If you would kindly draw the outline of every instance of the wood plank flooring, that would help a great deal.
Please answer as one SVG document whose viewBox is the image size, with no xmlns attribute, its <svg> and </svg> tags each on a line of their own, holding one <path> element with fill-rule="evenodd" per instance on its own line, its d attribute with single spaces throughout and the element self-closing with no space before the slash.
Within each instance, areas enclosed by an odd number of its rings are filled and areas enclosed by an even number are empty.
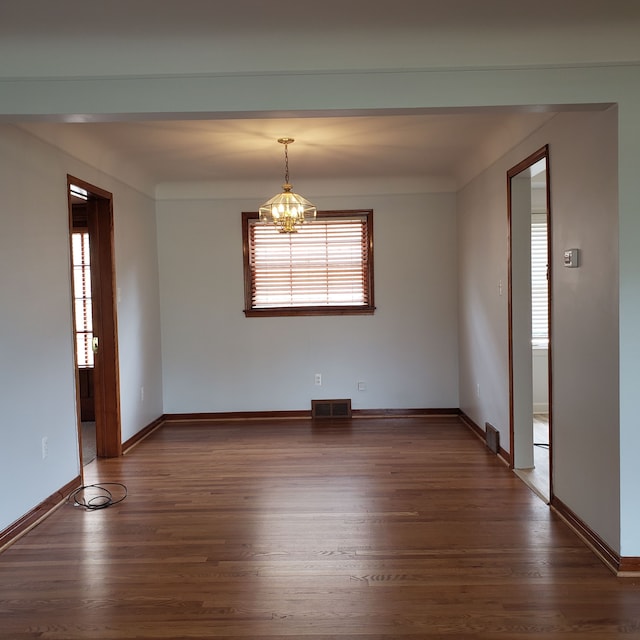
<svg viewBox="0 0 640 640">
<path fill-rule="evenodd" d="M 454 418 L 389 418 L 328 422 L 295 421 L 164 425 L 122 458 L 96 461 L 85 467 L 85 482 L 113 481 L 126 483 L 129 496 L 120 504 L 96 512 L 66 505 L 0 555 L 0 639 L 150 639 L 374 640 L 446 638 L 495 640 L 640 638 L 640 581 L 616 578 L 548 507 Z"/>
<path fill-rule="evenodd" d="M 550 497 L 550 466 L 549 462 L 550 450 L 548 447 L 537 446 L 534 444 L 533 452 L 534 456 L 534 467 L 531 469 L 520 469 L 516 470 L 517 475 L 537 493 L 545 502 L 549 503 Z M 541 414 L 534 414 L 533 419 L 533 425 L 534 443 L 542 443 L 549 444 L 549 431 L 548 416 Z"/>
</svg>

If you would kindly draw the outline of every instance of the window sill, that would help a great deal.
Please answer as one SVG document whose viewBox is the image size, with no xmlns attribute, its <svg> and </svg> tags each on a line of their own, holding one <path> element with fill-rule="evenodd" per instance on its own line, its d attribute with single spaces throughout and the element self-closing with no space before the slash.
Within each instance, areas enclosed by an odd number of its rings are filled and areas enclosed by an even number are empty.
<svg viewBox="0 0 640 640">
<path fill-rule="evenodd" d="M 295 316 L 332 316 L 355 315 L 371 315 L 375 312 L 375 307 L 351 307 L 353 306 L 337 307 L 288 307 L 257 309 L 245 309 L 244 313 L 246 317 L 272 317 Z"/>
</svg>

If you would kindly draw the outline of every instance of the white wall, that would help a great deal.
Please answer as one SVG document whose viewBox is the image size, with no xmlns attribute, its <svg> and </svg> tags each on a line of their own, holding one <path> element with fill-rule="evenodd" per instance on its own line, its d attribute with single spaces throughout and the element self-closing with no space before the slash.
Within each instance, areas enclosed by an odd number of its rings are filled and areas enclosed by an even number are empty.
<svg viewBox="0 0 640 640">
<path fill-rule="evenodd" d="M 507 223 L 506 171 L 502 166 L 494 165 L 458 193 L 459 322 L 459 388 L 460 408 L 480 426 L 488 422 L 500 431 L 501 446 L 510 452 L 511 445 L 509 439 L 508 337 L 508 273 L 507 266 L 508 246 Z"/>
<path fill-rule="evenodd" d="M 636 90 L 634 95 L 619 105 L 618 136 L 619 247 L 619 341 L 620 419 L 621 555 L 640 557 L 640 493 L 637 489 L 640 484 L 640 469 L 637 454 L 640 449 L 640 430 L 638 426 L 638 390 L 640 386 L 640 333 L 637 328 L 640 324 L 640 252 L 638 246 L 640 239 L 640 181 L 638 177 L 638 167 L 640 156 L 640 83 L 635 83 Z"/>
<path fill-rule="evenodd" d="M 533 358 L 532 366 L 533 402 L 533 412 L 545 414 L 549 412 L 548 373 L 548 350 L 545 348 L 533 348 L 532 358 Z"/>
<path fill-rule="evenodd" d="M 2 198 L 0 213 L 0 297 L 2 308 L 0 315 L 0 439 L 0 529 L 5 527 L 78 475 L 79 466 L 75 410 L 75 389 L 72 348 L 68 212 L 65 170 L 43 152 L 43 145 L 10 127 L 0 128 L 0 191 Z M 46 460 L 41 459 L 41 441 L 44 436 L 48 438 L 49 454 Z"/>
<path fill-rule="evenodd" d="M 548 133 L 553 142 L 551 157 L 553 299 L 552 308 L 552 383 L 554 492 L 615 549 L 620 550 L 619 382 L 618 280 L 617 111 L 613 109 L 600 114 L 558 118 Z M 575 269 L 562 267 L 563 249 L 580 248 L 581 267 Z"/>
<path fill-rule="evenodd" d="M 80 161 L 70 157 L 14 127 L 7 125 L 0 127 L 0 288 L 0 402 L 1 410 L 0 439 L 0 531 L 80 474 L 78 447 L 71 305 L 68 210 L 66 188 L 68 173 L 114 193 L 116 278 L 121 295 L 118 311 L 123 440 L 127 438 L 162 413 L 159 314 L 154 208 L 152 200 Z M 48 437 L 49 453 L 45 460 L 41 459 L 41 438 Z M 139 386 L 145 386 L 145 401 L 140 401 Z"/>
<path fill-rule="evenodd" d="M 113 193 L 115 269 L 116 273 L 120 396 L 121 424 L 121 435 L 123 443 L 162 414 L 162 379 L 158 279 L 158 263 L 156 237 L 155 202 L 152 198 L 112 177 L 105 172 L 70 158 L 70 174 Z"/>
<path fill-rule="evenodd" d="M 107 184 L 114 193 L 114 236 L 116 268 L 119 363 L 122 441 L 126 441 L 142 428 L 158 418 L 162 412 L 162 380 L 159 301 L 155 209 L 153 200 L 130 188 L 110 180 L 105 176 L 102 184 Z"/>
<path fill-rule="evenodd" d="M 393 3 L 364 0 L 324 0 L 321 4 L 299 3 L 293 8 L 288 0 L 218 2 L 190 0 L 188 6 L 176 1 L 139 0 L 125 5 L 65 0 L 65 12 L 61 13 L 55 3 L 41 0 L 21 0 L 5 10 L 0 28 L 0 72 L 9 77 L 84 76 L 136 76 L 147 74 L 271 73 L 282 70 L 371 69 L 452 68 L 485 67 L 569 64 L 580 66 L 595 62 L 637 61 L 639 13 L 631 0 L 538 0 L 534 3 L 519 3 L 516 11 L 504 0 L 458 0 L 449 4 L 438 0 L 397 0 Z M 291 29 L 291 22 L 303 28 Z"/>
<path fill-rule="evenodd" d="M 489 421 L 501 431 L 501 442 L 509 442 L 507 296 L 498 296 L 497 281 L 507 277 L 506 171 L 545 144 L 550 143 L 553 289 L 552 318 L 553 389 L 553 492 L 612 547 L 620 550 L 618 402 L 617 198 L 616 109 L 602 113 L 560 114 L 469 184 L 459 195 L 460 257 L 460 407 L 479 424 Z M 562 267 L 562 250 L 575 247 L 581 248 L 583 263 L 579 270 Z M 478 398 L 474 381 L 486 380 L 491 392 Z"/>
<path fill-rule="evenodd" d="M 458 407 L 457 382 L 456 224 L 455 199 L 451 194 L 377 195 L 329 197 L 303 192 L 321 209 L 374 208 L 375 314 L 371 316 L 256 318 L 244 318 L 241 212 L 255 210 L 260 200 L 170 200 L 158 202 L 158 237 L 160 273 L 164 395 L 164 413 L 284 410 L 309 410 L 311 398 L 352 398 L 354 408 L 441 408 Z M 322 373 L 323 386 L 314 387 L 314 373 Z M 357 392 L 357 381 L 366 381 L 367 391 Z"/>
</svg>

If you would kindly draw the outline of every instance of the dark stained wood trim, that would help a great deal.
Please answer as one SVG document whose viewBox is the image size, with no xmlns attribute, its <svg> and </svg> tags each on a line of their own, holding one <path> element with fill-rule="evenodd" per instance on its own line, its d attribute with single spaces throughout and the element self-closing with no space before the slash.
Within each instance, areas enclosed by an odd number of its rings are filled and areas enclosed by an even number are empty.
<svg viewBox="0 0 640 640">
<path fill-rule="evenodd" d="M 86 204 L 87 222 L 90 235 L 94 320 L 94 334 L 100 342 L 94 365 L 94 399 L 96 430 L 96 447 L 98 457 L 117 457 L 122 454 L 119 379 L 114 237 L 113 195 L 107 191 L 71 175 L 67 173 L 67 188 L 70 210 L 70 230 L 72 226 L 71 199 L 69 188 L 72 183 L 84 189 L 90 194 Z"/>
<path fill-rule="evenodd" d="M 513 359 L 513 314 L 512 291 L 512 271 L 513 261 L 512 254 L 513 250 L 512 231 L 512 181 L 511 183 L 515 168 L 508 172 L 506 177 L 507 187 L 507 211 L 508 221 L 507 232 L 508 236 L 507 241 L 508 245 L 507 268 L 507 288 L 508 310 L 508 374 L 509 428 L 509 441 L 511 451 L 509 457 L 509 465 L 510 469 L 514 469 L 514 460 L 515 456 L 511 453 L 514 449 L 514 435 L 515 431 L 514 424 L 514 383 L 513 378 L 514 374 Z"/>
<path fill-rule="evenodd" d="M 165 414 L 162 418 L 162 423 L 199 422 L 232 420 L 236 421 L 245 420 L 276 420 L 299 419 L 311 419 L 311 410 L 293 410 L 291 411 L 266 411 L 244 412 L 196 413 Z M 363 418 L 381 418 L 388 417 L 392 418 L 428 416 L 439 417 L 450 416 L 458 418 L 460 411 L 456 408 L 428 408 L 423 409 L 352 409 L 352 419 Z"/>
<path fill-rule="evenodd" d="M 245 300 L 244 305 L 245 316 L 247 310 L 251 309 L 252 291 L 252 281 L 251 272 L 249 266 L 250 262 L 249 251 L 249 221 L 260 216 L 257 212 L 242 212 L 242 235 L 243 257 L 243 268 L 244 296 Z"/>
<path fill-rule="evenodd" d="M 67 174 L 68 185 L 73 184 L 85 190 L 91 194 L 91 195 L 106 199 L 111 200 L 113 196 L 111 192 L 105 190 L 81 179 Z"/>
<path fill-rule="evenodd" d="M 459 410 L 459 418 L 482 442 L 486 444 L 486 432 L 466 414 L 463 411 Z M 503 461 L 507 465 L 512 469 L 510 453 L 501 446 L 498 455 Z"/>
<path fill-rule="evenodd" d="M 299 411 L 266 411 L 244 412 L 194 413 L 165 414 L 162 421 L 169 424 L 184 422 L 190 423 L 195 422 L 226 421 L 275 420 L 300 419 L 311 418 L 311 410 L 303 410 Z"/>
<path fill-rule="evenodd" d="M 244 275 L 245 307 L 243 311 L 246 317 L 333 316 L 358 315 L 371 315 L 375 313 L 374 272 L 374 240 L 373 209 L 358 209 L 346 210 L 317 211 L 316 219 L 345 217 L 358 215 L 366 217 L 368 234 L 368 264 L 367 273 L 368 305 L 358 307 L 333 305 L 329 307 L 325 306 L 311 307 L 282 307 L 266 309 L 255 309 L 251 308 L 252 300 L 252 279 L 249 267 L 249 221 L 258 219 L 258 212 L 242 212 L 243 271 Z"/>
<path fill-rule="evenodd" d="M 396 417 L 453 416 L 458 417 L 460 413 L 459 408 L 425 408 L 421 409 L 354 409 L 352 412 L 354 418 L 385 417 Z"/>
<path fill-rule="evenodd" d="M 71 492 L 82 485 L 82 480 L 79 475 L 61 488 L 24 515 L 4 530 L 0 531 L 0 551 L 15 542 L 61 505 Z"/>
<path fill-rule="evenodd" d="M 100 348 L 95 360 L 94 375 L 94 383 L 97 411 L 99 390 L 102 396 L 103 429 L 97 429 L 98 455 L 105 457 L 116 457 L 122 454 L 119 392 L 119 376 L 116 302 L 115 297 L 115 270 L 113 246 L 113 221 L 112 200 L 96 200 L 95 231 L 98 241 L 92 244 L 92 259 L 97 258 L 98 266 L 96 275 L 99 279 L 98 294 L 93 296 L 93 303 L 99 310 L 97 331 L 100 341 Z M 95 425 L 99 426 L 97 416 Z"/>
<path fill-rule="evenodd" d="M 616 574 L 620 571 L 621 561 L 619 554 L 612 550 L 606 542 L 597 534 L 565 504 L 555 496 L 551 496 L 550 507 L 555 511 L 594 552 L 604 563 L 608 567 Z"/>
<path fill-rule="evenodd" d="M 546 144 L 523 160 L 508 170 L 506 175 L 507 185 L 508 247 L 507 277 L 508 311 L 508 364 L 509 386 L 509 431 L 511 451 L 508 456 L 509 465 L 513 470 L 515 463 L 513 452 L 514 448 L 513 444 L 515 436 L 514 416 L 513 320 L 512 281 L 512 261 L 513 248 L 512 239 L 512 178 L 544 158 L 547 162 L 546 171 L 547 187 L 546 194 L 548 232 L 547 240 L 549 257 L 552 257 L 551 242 L 551 213 L 549 151 L 549 145 Z M 548 326 L 549 336 L 548 359 L 549 417 L 549 454 L 551 459 L 552 443 L 552 361 L 551 357 L 552 339 L 551 314 L 552 308 L 551 302 L 552 286 L 551 258 L 549 261 L 549 319 Z M 550 463 L 550 492 L 553 496 L 552 467 Z"/>
<path fill-rule="evenodd" d="M 554 490 L 553 439 L 554 430 L 553 419 L 554 414 L 553 381 L 553 337 L 554 333 L 553 318 L 553 285 L 554 279 L 553 256 L 553 223 L 551 190 L 552 186 L 551 177 L 551 156 L 549 144 L 544 147 L 546 155 L 546 196 L 547 218 L 547 255 L 548 259 L 547 272 L 548 299 L 547 322 L 548 328 L 547 367 L 548 408 L 549 468 L 549 495 L 553 498 Z"/>
<path fill-rule="evenodd" d="M 138 444 L 166 422 L 165 417 L 166 416 L 162 415 L 143 428 L 122 444 L 123 454 L 126 454 L 132 448 Z"/>
<path fill-rule="evenodd" d="M 280 307 L 276 309 L 245 309 L 244 313 L 246 317 L 279 317 L 302 316 L 335 316 L 358 315 L 371 315 L 375 313 L 376 308 L 371 306 L 361 307 L 352 307 L 348 306 L 342 307 L 333 306 L 331 307 Z"/>
<path fill-rule="evenodd" d="M 619 567 L 617 575 L 620 577 L 633 577 L 637 578 L 640 577 L 640 557 L 624 557 L 623 555 L 620 559 Z"/>
<path fill-rule="evenodd" d="M 485 433 L 483 429 L 465 413 L 461 411 L 460 414 L 460 418 L 465 425 L 480 439 L 484 441 L 485 437 Z"/>
</svg>

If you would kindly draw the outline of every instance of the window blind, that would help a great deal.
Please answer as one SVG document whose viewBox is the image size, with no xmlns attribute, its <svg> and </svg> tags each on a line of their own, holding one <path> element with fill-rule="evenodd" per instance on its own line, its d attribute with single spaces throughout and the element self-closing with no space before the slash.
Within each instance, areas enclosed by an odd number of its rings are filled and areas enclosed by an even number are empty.
<svg viewBox="0 0 640 640">
<path fill-rule="evenodd" d="M 72 232 L 72 241 L 73 286 L 76 340 L 77 365 L 81 368 L 89 368 L 94 366 L 94 356 L 91 346 L 93 334 L 92 319 L 90 256 L 89 236 L 88 232 Z"/>
<path fill-rule="evenodd" d="M 531 231 L 531 284 L 532 306 L 532 340 L 534 344 L 547 346 L 548 342 L 548 266 L 547 219 L 545 214 L 532 214 Z"/>
<path fill-rule="evenodd" d="M 251 275 L 251 309 L 266 309 L 282 307 L 321 307 L 325 306 L 364 307 L 370 305 L 368 250 L 369 244 L 368 229 L 366 216 L 346 218 L 319 218 L 314 223 L 301 226 L 296 234 L 280 234 L 276 228 L 251 221 L 249 228 L 249 264 Z"/>
</svg>

